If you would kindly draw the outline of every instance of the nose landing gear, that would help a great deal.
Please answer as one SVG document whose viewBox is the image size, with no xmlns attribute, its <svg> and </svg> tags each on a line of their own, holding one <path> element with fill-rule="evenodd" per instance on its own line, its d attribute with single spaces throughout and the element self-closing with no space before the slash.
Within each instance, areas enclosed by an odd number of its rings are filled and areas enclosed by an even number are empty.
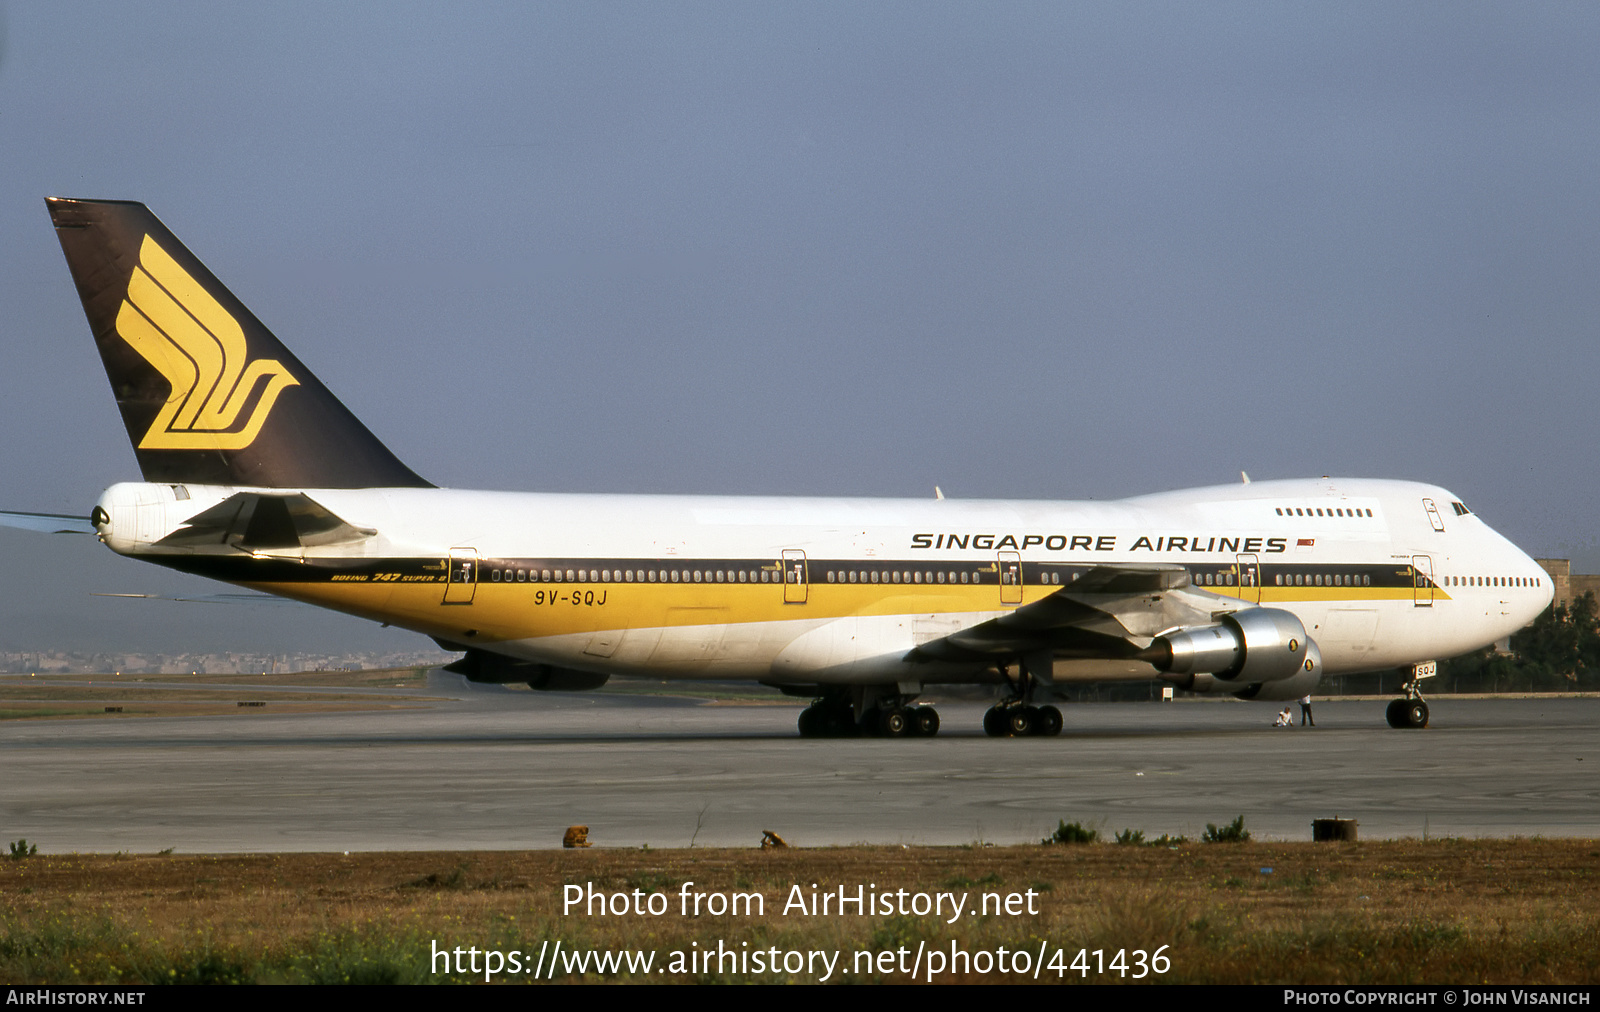
<svg viewBox="0 0 1600 1012">
<path fill-rule="evenodd" d="M 1421 694 L 1421 680 L 1437 674 L 1437 662 L 1430 661 L 1414 665 L 1410 672 L 1412 677 L 1400 687 L 1405 694 L 1404 698 L 1391 701 L 1386 710 L 1386 721 L 1390 727 L 1398 729 L 1425 729 L 1429 722 L 1429 709 Z"/>
<path fill-rule="evenodd" d="M 1420 729 L 1428 726 L 1429 710 L 1426 702 L 1419 698 L 1413 699 L 1398 699 L 1390 702 L 1386 711 L 1386 720 L 1390 727 L 1399 729 L 1410 728 Z"/>
</svg>

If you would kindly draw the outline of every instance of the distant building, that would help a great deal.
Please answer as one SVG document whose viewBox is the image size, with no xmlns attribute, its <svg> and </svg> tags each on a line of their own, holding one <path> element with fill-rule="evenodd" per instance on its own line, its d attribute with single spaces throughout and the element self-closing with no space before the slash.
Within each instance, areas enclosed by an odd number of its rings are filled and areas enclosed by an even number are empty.
<svg viewBox="0 0 1600 1012">
<path fill-rule="evenodd" d="M 1571 563 L 1569 559 L 1545 559 L 1535 560 L 1551 577 L 1554 594 L 1553 606 L 1566 606 L 1573 598 L 1581 598 L 1585 592 L 1592 592 L 1600 600 L 1600 574 L 1571 574 Z"/>
</svg>

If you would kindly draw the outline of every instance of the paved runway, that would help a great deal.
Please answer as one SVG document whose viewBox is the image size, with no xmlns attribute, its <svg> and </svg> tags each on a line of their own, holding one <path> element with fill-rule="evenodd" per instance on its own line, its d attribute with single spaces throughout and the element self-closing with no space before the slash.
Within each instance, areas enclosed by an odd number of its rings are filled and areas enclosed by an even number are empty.
<svg viewBox="0 0 1600 1012">
<path fill-rule="evenodd" d="M 1319 702 L 1316 729 L 1272 729 L 1272 705 L 1214 702 L 1068 705 L 1061 738 L 990 740 L 979 731 L 981 704 L 942 704 L 943 732 L 934 740 L 801 741 L 794 732 L 797 707 L 712 705 L 648 698 L 517 693 L 466 690 L 432 708 L 398 712 L 7 722 L 0 726 L 0 837 L 36 841 L 43 852 L 176 849 L 185 852 L 553 847 L 568 824 L 585 823 L 599 846 L 754 845 L 768 828 L 797 845 L 1009 843 L 1038 840 L 1061 820 L 1197 837 L 1206 824 L 1243 816 L 1258 838 L 1306 840 L 1313 817 L 1357 817 L 1363 839 L 1409 836 L 1600 836 L 1600 699 L 1433 700 L 1433 728 L 1416 733 L 1386 728 L 1382 702 Z"/>
</svg>

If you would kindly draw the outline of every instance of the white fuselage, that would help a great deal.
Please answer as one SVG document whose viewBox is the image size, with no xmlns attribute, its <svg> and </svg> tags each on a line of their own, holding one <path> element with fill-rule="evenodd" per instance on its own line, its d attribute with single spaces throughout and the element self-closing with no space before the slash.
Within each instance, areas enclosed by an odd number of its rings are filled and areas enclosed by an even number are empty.
<svg viewBox="0 0 1600 1012">
<path fill-rule="evenodd" d="M 1097 565 L 1167 565 L 1188 569 L 1194 595 L 1215 595 L 1220 611 L 1258 604 L 1292 611 L 1316 642 L 1327 674 L 1388 668 L 1464 653 L 1500 640 L 1531 622 L 1552 601 L 1551 581 L 1536 563 L 1436 486 L 1388 480 L 1323 479 L 1263 482 L 1170 492 L 1110 502 L 824 499 L 531 494 L 430 489 L 298 489 L 348 527 L 323 543 L 285 548 L 160 543 L 191 518 L 241 492 L 281 495 L 294 490 L 121 483 L 101 499 L 101 539 L 117 552 L 424 632 L 450 643 L 573 669 L 684 678 L 752 678 L 781 684 L 974 681 L 983 665 L 907 659 L 913 648 L 1041 600 Z M 1154 677 L 1148 665 L 1067 656 L 1056 661 L 1056 678 Z M 1164 630 L 1124 622 L 1126 639 L 1140 645 Z"/>
</svg>

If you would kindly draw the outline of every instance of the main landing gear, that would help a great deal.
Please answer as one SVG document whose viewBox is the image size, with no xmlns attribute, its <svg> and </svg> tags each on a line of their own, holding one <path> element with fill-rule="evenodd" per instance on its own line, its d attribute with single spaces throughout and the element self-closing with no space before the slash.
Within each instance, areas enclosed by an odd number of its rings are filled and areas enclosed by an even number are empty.
<svg viewBox="0 0 1600 1012">
<path fill-rule="evenodd" d="M 848 701 L 821 699 L 806 708 L 799 716 L 798 726 L 801 737 L 820 738 L 854 737 L 856 733 L 856 724 Z"/>
<path fill-rule="evenodd" d="M 1025 704 L 1019 699 L 1003 701 L 986 712 L 983 719 L 984 730 L 990 737 L 1059 736 L 1063 724 L 1063 717 L 1060 710 L 1053 705 L 1035 706 Z"/>
<path fill-rule="evenodd" d="M 798 723 L 800 736 L 815 738 L 836 738 L 861 736 L 890 738 L 931 737 L 937 734 L 940 726 L 939 715 L 933 707 L 925 705 L 912 706 L 895 697 L 887 697 L 864 709 L 859 720 L 855 719 L 854 710 L 849 700 L 838 697 L 823 697 L 801 712 Z"/>
<path fill-rule="evenodd" d="M 984 731 L 992 737 L 1058 736 L 1062 730 L 1063 720 L 1061 711 L 1053 705 L 1033 706 L 1029 701 L 1037 684 L 1025 662 L 1018 667 L 1018 677 L 1012 681 L 1007 666 L 1001 665 L 1000 672 L 1012 689 L 1008 697 L 987 711 L 983 719 Z"/>
<path fill-rule="evenodd" d="M 1425 729 L 1429 722 L 1429 709 L 1421 694 L 1421 682 L 1423 678 L 1430 677 L 1437 673 L 1437 663 L 1431 661 L 1413 666 L 1410 673 L 1412 677 L 1401 686 L 1406 698 L 1391 701 L 1386 710 L 1386 720 L 1390 727 L 1398 729 Z"/>
</svg>

